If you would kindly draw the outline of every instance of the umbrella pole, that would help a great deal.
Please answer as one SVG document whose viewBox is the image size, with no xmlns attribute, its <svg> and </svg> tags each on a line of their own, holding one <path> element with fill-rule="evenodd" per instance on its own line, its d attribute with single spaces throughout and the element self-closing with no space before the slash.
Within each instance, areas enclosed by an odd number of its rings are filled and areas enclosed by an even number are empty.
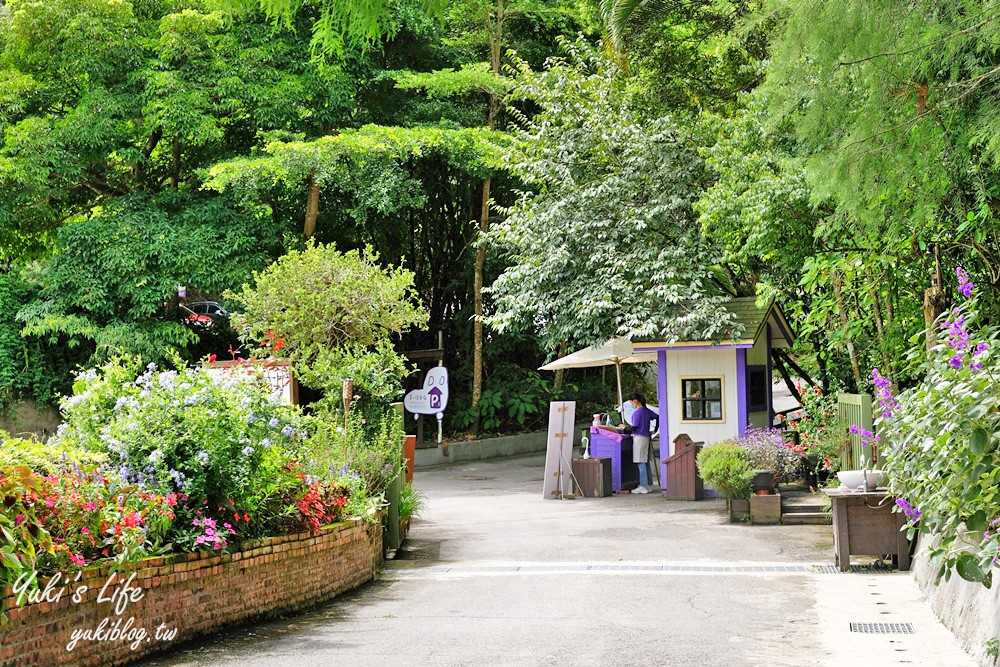
<svg viewBox="0 0 1000 667">
<path fill-rule="evenodd" d="M 620 360 L 615 360 L 616 373 L 617 385 L 618 399 L 618 403 L 616 407 L 620 407 L 623 403 L 623 398 L 621 382 L 621 364 Z"/>
</svg>

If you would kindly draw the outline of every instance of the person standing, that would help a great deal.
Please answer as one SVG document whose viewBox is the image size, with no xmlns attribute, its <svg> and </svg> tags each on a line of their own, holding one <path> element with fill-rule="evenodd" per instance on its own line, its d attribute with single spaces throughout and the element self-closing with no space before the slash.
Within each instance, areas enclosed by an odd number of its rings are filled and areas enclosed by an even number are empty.
<svg viewBox="0 0 1000 667">
<path fill-rule="evenodd" d="M 648 459 L 651 442 L 651 421 L 658 418 L 658 415 L 648 408 L 644 396 L 638 392 L 634 392 L 631 397 L 630 401 L 635 410 L 631 416 L 631 427 L 627 430 L 632 434 L 633 442 L 633 462 L 638 465 L 639 481 L 639 486 L 632 490 L 632 494 L 648 494 L 651 490 L 651 472 Z"/>
</svg>

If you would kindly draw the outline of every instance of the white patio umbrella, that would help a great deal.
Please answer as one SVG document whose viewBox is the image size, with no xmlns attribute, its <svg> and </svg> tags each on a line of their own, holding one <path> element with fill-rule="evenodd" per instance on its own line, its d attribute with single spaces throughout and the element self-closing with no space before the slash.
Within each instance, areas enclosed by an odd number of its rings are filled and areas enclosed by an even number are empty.
<svg viewBox="0 0 1000 667">
<path fill-rule="evenodd" d="M 617 388 L 619 405 L 623 403 L 623 399 L 621 383 L 621 364 L 626 363 L 632 363 L 651 362 L 656 360 L 656 352 L 635 352 L 632 341 L 622 338 L 614 338 L 599 346 L 590 346 L 541 366 L 539 370 L 556 370 L 570 368 L 581 368 L 614 365 L 616 369 Z"/>
</svg>

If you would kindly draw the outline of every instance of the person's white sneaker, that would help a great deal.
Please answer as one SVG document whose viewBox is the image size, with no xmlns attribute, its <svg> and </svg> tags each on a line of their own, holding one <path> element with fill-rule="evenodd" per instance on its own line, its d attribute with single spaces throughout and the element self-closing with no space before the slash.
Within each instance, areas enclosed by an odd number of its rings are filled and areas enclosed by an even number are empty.
<svg viewBox="0 0 1000 667">
<path fill-rule="evenodd" d="M 649 489 L 645 487 L 640 485 L 631 491 L 632 494 L 647 494 L 651 491 Z"/>
</svg>

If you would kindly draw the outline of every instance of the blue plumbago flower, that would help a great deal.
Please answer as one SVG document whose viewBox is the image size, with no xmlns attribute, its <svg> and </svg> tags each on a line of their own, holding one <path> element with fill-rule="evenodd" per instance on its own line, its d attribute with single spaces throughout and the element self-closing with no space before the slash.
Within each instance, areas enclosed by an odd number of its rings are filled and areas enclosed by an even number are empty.
<svg viewBox="0 0 1000 667">
<path fill-rule="evenodd" d="M 62 422 L 57 428 L 56 433 L 57 437 L 62 437 L 65 433 L 68 428 L 68 424 Z"/>
<path fill-rule="evenodd" d="M 252 410 L 248 412 L 247 418 L 247 422 L 249 423 L 253 423 L 257 421 L 258 421 L 258 419 Z"/>
<path fill-rule="evenodd" d="M 148 458 L 151 463 L 155 464 L 161 460 L 163 456 L 163 452 L 161 450 L 157 449 L 150 454 Z"/>
<path fill-rule="evenodd" d="M 272 441 L 268 438 L 264 438 L 261 442 L 261 446 L 265 448 L 265 449 L 269 448 L 272 444 Z"/>
<path fill-rule="evenodd" d="M 345 463 L 341 466 L 340 470 L 340 474 L 343 475 L 347 475 L 350 471 L 349 465 Z"/>
<path fill-rule="evenodd" d="M 201 450 L 195 457 L 196 460 L 203 465 L 207 465 L 209 461 L 209 456 L 207 452 Z"/>
<path fill-rule="evenodd" d="M 975 285 L 971 281 L 968 274 L 962 266 L 956 266 L 956 273 L 959 283 L 958 291 L 963 294 L 966 298 L 971 298 Z"/>
<path fill-rule="evenodd" d="M 188 406 L 195 405 L 197 402 L 197 397 L 193 395 L 189 395 L 184 398 L 184 404 Z"/>
<path fill-rule="evenodd" d="M 155 363 L 151 362 L 146 366 L 147 370 L 151 372 L 156 371 L 158 367 Z"/>
<path fill-rule="evenodd" d="M 249 456 L 253 454 L 255 450 L 254 449 L 254 448 L 248 445 L 248 446 L 244 447 L 242 451 L 245 456 Z"/>
<path fill-rule="evenodd" d="M 312 486 L 314 484 L 319 481 L 319 477 L 311 475 L 307 475 L 305 479 L 306 483 L 308 486 Z"/>
<path fill-rule="evenodd" d="M 125 396 L 120 396 L 116 401 L 114 408 L 115 411 L 118 411 L 122 408 L 129 403 L 129 398 Z"/>
<path fill-rule="evenodd" d="M 246 396 L 241 399 L 240 403 L 242 407 L 247 407 L 251 404 L 252 400 L 249 396 Z"/>
<path fill-rule="evenodd" d="M 286 425 L 281 429 L 281 433 L 286 436 L 291 436 L 295 435 L 295 431 L 290 425 Z"/>
<path fill-rule="evenodd" d="M 277 428 L 280 422 L 279 421 L 277 417 L 272 417 L 268 422 L 268 426 L 272 428 Z"/>
<path fill-rule="evenodd" d="M 172 468 L 169 473 L 174 482 L 175 486 L 180 487 L 186 478 L 186 477 L 183 473 Z"/>
</svg>

